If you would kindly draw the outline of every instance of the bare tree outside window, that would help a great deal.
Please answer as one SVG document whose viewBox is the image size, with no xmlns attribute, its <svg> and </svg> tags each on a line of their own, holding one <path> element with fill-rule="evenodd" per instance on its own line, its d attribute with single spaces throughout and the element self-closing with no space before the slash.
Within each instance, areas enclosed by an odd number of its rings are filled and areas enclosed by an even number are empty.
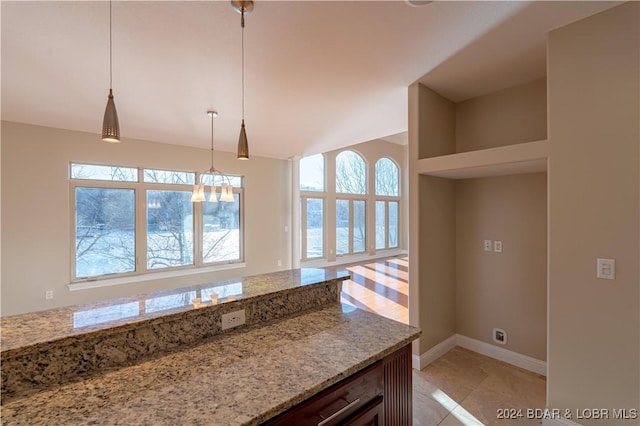
<svg viewBox="0 0 640 426">
<path fill-rule="evenodd" d="M 376 195 L 389 196 L 397 197 L 399 194 L 399 168 L 390 158 L 381 158 L 376 162 L 375 169 L 375 191 Z"/>
<path fill-rule="evenodd" d="M 366 164 L 360 155 L 352 151 L 344 151 L 336 156 L 336 192 L 347 194 L 367 194 L 367 175 Z"/>
<path fill-rule="evenodd" d="M 135 191 L 131 189 L 77 187 L 74 194 L 75 202 L 75 277 L 79 278 L 118 273 L 135 272 Z"/>
</svg>

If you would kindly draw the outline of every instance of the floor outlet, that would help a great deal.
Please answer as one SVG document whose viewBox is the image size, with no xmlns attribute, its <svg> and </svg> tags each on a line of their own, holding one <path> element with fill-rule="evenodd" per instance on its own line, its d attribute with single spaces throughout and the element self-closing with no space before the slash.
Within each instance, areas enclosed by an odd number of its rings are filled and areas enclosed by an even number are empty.
<svg viewBox="0 0 640 426">
<path fill-rule="evenodd" d="M 221 318 L 222 324 L 221 328 L 224 330 L 239 326 L 245 324 L 246 320 L 245 313 L 245 309 L 236 311 L 225 314 L 223 314 Z"/>
<path fill-rule="evenodd" d="M 507 343 L 507 333 L 503 330 L 498 328 L 494 328 L 493 331 L 493 341 L 499 344 L 504 345 Z"/>
</svg>

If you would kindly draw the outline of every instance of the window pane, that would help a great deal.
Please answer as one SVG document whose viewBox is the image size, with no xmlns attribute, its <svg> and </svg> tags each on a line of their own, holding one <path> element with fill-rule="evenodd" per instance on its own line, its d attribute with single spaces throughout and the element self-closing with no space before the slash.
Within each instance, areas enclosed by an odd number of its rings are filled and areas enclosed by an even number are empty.
<svg viewBox="0 0 640 426">
<path fill-rule="evenodd" d="M 307 201 L 307 227 L 306 231 L 307 237 L 307 248 L 306 257 L 309 258 L 323 257 L 323 199 L 309 198 Z"/>
<path fill-rule="evenodd" d="M 75 187 L 75 278 L 79 278 L 111 274 L 123 273 L 135 271 L 135 191 L 131 189 L 116 189 Z"/>
<path fill-rule="evenodd" d="M 399 196 L 399 186 L 398 182 L 399 178 L 399 171 L 397 166 L 393 161 L 388 158 L 382 158 L 376 162 L 375 170 L 376 176 L 376 195 L 391 196 Z"/>
<path fill-rule="evenodd" d="M 366 164 L 360 155 L 352 151 L 342 151 L 336 158 L 336 193 L 367 194 L 366 181 Z"/>
<path fill-rule="evenodd" d="M 339 255 L 349 253 L 349 200 L 340 200 L 336 200 L 336 254 Z"/>
<path fill-rule="evenodd" d="M 323 154 L 318 154 L 311 156 L 305 157 L 300 160 L 299 172 L 300 182 L 300 191 L 324 191 L 325 173 L 325 158 Z"/>
<path fill-rule="evenodd" d="M 191 199 L 191 191 L 153 191 L 149 190 L 147 194 L 147 269 L 156 269 L 193 264 L 193 216 Z"/>
<path fill-rule="evenodd" d="M 234 193 L 234 203 L 220 202 L 212 203 L 208 202 L 202 203 L 203 243 L 202 241 L 203 259 L 204 263 L 232 262 L 241 260 L 240 237 L 240 194 Z"/>
<path fill-rule="evenodd" d="M 386 248 L 385 242 L 386 220 L 385 201 L 376 201 L 376 210 L 375 215 L 376 221 L 376 249 L 382 249 Z"/>
<path fill-rule="evenodd" d="M 215 183 L 215 186 L 220 187 L 224 183 L 226 183 L 233 187 L 240 188 L 242 187 L 242 176 L 231 176 L 225 175 L 226 179 L 219 175 L 216 174 L 214 179 Z M 214 175 L 208 174 L 201 174 L 201 183 L 208 186 L 211 186 Z M 218 194 L 220 191 L 218 188 Z"/>
<path fill-rule="evenodd" d="M 353 233 L 353 249 L 354 253 L 360 252 L 364 252 L 366 248 L 366 205 L 365 201 L 359 200 L 354 200 L 353 203 L 354 214 Z"/>
<path fill-rule="evenodd" d="M 388 203 L 389 213 L 389 247 L 392 248 L 398 247 L 398 236 L 399 232 L 398 227 L 398 202 L 391 201 Z"/>
<path fill-rule="evenodd" d="M 71 179 L 78 179 L 103 180 L 109 181 L 132 182 L 137 182 L 138 180 L 137 168 L 133 168 L 113 166 L 105 166 L 71 163 Z"/>
<path fill-rule="evenodd" d="M 189 172 L 166 171 L 162 170 L 144 169 L 144 182 L 149 183 L 179 184 L 188 184 L 193 185 L 195 181 L 194 173 Z"/>
</svg>

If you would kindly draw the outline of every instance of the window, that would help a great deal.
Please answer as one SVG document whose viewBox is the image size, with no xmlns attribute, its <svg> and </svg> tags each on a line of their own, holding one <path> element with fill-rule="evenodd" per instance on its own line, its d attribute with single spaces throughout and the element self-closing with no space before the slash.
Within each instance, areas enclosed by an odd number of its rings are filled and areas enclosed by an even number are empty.
<svg viewBox="0 0 640 426">
<path fill-rule="evenodd" d="M 325 256 L 324 244 L 325 240 L 325 201 L 324 197 L 325 187 L 325 156 L 321 154 L 305 157 L 300 160 L 299 175 L 301 196 L 300 207 L 300 247 L 301 251 L 300 256 L 301 260 L 307 260 L 321 258 Z"/>
<path fill-rule="evenodd" d="M 366 201 L 354 199 L 336 199 L 336 255 L 342 255 L 360 253 L 366 251 Z"/>
<path fill-rule="evenodd" d="M 399 230 L 398 226 L 399 192 L 399 169 L 395 162 L 388 158 L 380 158 L 375 165 L 375 190 L 376 194 L 375 211 L 375 224 L 376 228 L 375 235 L 376 240 L 375 245 L 376 249 L 398 248 L 398 238 Z"/>
<path fill-rule="evenodd" d="M 375 189 L 376 195 L 398 197 L 399 195 L 399 168 L 390 158 L 380 158 L 375 165 Z"/>
<path fill-rule="evenodd" d="M 302 259 L 307 260 L 307 259 L 320 258 L 324 257 L 324 199 L 320 198 L 306 197 L 302 197 L 301 210 L 301 217 L 302 221 L 301 226 L 301 234 L 302 238 L 301 245 L 301 249 L 303 254 Z"/>
<path fill-rule="evenodd" d="M 230 203 L 224 202 L 202 203 L 202 222 L 203 226 L 202 253 L 203 263 L 228 263 L 241 260 L 241 214 L 240 193 L 233 192 L 234 202 Z"/>
<path fill-rule="evenodd" d="M 191 203 L 192 184 L 196 181 L 196 174 L 192 172 L 145 169 L 71 163 L 70 168 L 70 183 L 74 209 L 73 215 L 74 237 L 72 279 L 76 280 L 126 274 L 138 274 L 152 271 L 183 267 L 197 267 L 220 263 L 242 262 L 243 258 L 242 243 L 242 209 L 243 181 L 241 177 L 230 177 L 229 181 L 233 189 L 234 203 Z M 204 175 L 203 182 L 211 181 L 213 177 Z"/>
<path fill-rule="evenodd" d="M 148 190 L 147 195 L 147 269 L 159 269 L 178 266 L 193 265 L 194 261 L 193 254 L 193 204 L 190 200 L 191 191 Z"/>
<path fill-rule="evenodd" d="M 336 156 L 336 193 L 341 194 L 336 201 L 336 255 L 342 255 L 366 252 L 366 236 L 367 232 L 366 219 L 366 201 L 364 196 L 367 192 L 367 165 L 363 158 L 356 152 L 348 150 L 340 153 Z"/>
<path fill-rule="evenodd" d="M 336 192 L 344 194 L 367 194 L 367 182 L 366 163 L 360 155 L 353 151 L 344 151 L 336 156 Z"/>
<path fill-rule="evenodd" d="M 75 277 L 87 277 L 103 275 L 126 273 L 135 271 L 136 263 L 135 189 L 119 188 L 76 187 L 74 192 L 75 208 Z"/>
<path fill-rule="evenodd" d="M 300 191 L 311 191 L 324 192 L 325 188 L 325 158 L 323 154 L 317 154 L 311 156 L 305 157 L 300 160 L 299 170 L 300 178 Z"/>
</svg>

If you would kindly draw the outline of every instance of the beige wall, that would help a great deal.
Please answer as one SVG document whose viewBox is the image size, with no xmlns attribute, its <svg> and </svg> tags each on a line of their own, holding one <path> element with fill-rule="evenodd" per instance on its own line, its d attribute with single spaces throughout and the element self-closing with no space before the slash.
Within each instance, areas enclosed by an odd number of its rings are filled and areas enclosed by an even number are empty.
<svg viewBox="0 0 640 426">
<path fill-rule="evenodd" d="M 413 345 L 413 355 L 421 355 L 455 333 L 455 184 L 452 180 L 420 175 L 416 172 L 418 159 L 453 153 L 455 146 L 455 104 L 419 83 L 409 86 L 409 144 L 408 148 L 409 168 L 409 323 L 422 329 L 422 335 Z"/>
<path fill-rule="evenodd" d="M 538 173 L 463 180 L 456 181 L 456 331 L 460 334 L 495 345 L 492 339 L 492 328 L 503 328 L 508 334 L 507 344 L 500 347 L 541 360 L 546 360 L 547 232 L 547 173 Z M 502 241 L 503 253 L 484 251 L 483 244 L 484 239 Z"/>
<path fill-rule="evenodd" d="M 192 284 L 289 268 L 291 263 L 290 238 L 284 231 L 285 225 L 290 226 L 290 168 L 287 161 L 253 157 L 247 162 L 237 161 L 234 154 L 216 152 L 216 165 L 226 173 L 245 176 L 245 268 L 153 280 L 87 290 L 69 291 L 67 287 L 70 281 L 70 228 L 71 224 L 69 184 L 69 162 L 77 162 L 185 170 L 202 170 L 210 167 L 208 150 L 190 148 L 139 140 L 125 139 L 118 145 L 101 143 L 98 135 L 8 122 L 3 122 L 1 154 L 2 188 L 2 279 L 1 283 L 2 315 L 38 310 Z M 46 290 L 54 290 L 54 299 L 47 301 L 44 296 Z M 278 260 L 282 260 L 282 266 L 278 267 Z"/>
<path fill-rule="evenodd" d="M 456 104 L 456 152 L 463 152 L 547 139 L 547 112 L 546 79 L 542 78 L 525 84 L 504 89 L 494 93 L 464 101 Z"/>
<path fill-rule="evenodd" d="M 551 407 L 574 409 L 595 408 L 640 408 L 639 362 L 640 306 L 639 235 L 640 81 L 640 2 L 628 3 L 551 32 L 548 41 L 549 133 L 551 144 L 549 175 L 549 226 L 549 309 L 548 402 Z M 616 280 L 596 279 L 596 258 L 612 258 L 616 260 Z M 623 424 L 608 419 L 599 421 L 577 420 L 581 423 Z M 639 419 L 627 422 L 637 426 Z"/>
<path fill-rule="evenodd" d="M 455 180 L 420 175 L 419 182 L 420 204 L 419 219 L 420 223 L 419 238 L 419 250 L 420 258 L 415 260 L 418 262 L 420 294 L 419 306 L 420 325 L 422 329 L 422 335 L 420 339 L 421 354 L 456 333 L 455 324 L 456 294 L 456 270 L 455 257 L 456 243 L 455 239 L 456 227 L 456 201 Z"/>
<path fill-rule="evenodd" d="M 455 104 L 428 88 L 416 83 L 409 88 L 409 108 L 410 204 L 409 252 L 410 256 L 410 322 L 422 328 L 423 334 L 419 345 L 414 346 L 414 354 L 422 354 L 456 333 L 492 344 L 492 328 L 502 328 L 509 334 L 507 349 L 541 360 L 546 359 L 546 278 L 547 270 L 546 225 L 547 212 L 546 193 L 547 182 L 545 173 L 464 180 L 443 179 L 417 175 L 417 159 L 454 153 L 456 149 L 467 151 L 514 144 L 546 138 L 546 81 L 542 79 Z M 483 252 L 482 245 L 483 239 L 502 240 L 506 250 L 501 254 Z"/>
</svg>

